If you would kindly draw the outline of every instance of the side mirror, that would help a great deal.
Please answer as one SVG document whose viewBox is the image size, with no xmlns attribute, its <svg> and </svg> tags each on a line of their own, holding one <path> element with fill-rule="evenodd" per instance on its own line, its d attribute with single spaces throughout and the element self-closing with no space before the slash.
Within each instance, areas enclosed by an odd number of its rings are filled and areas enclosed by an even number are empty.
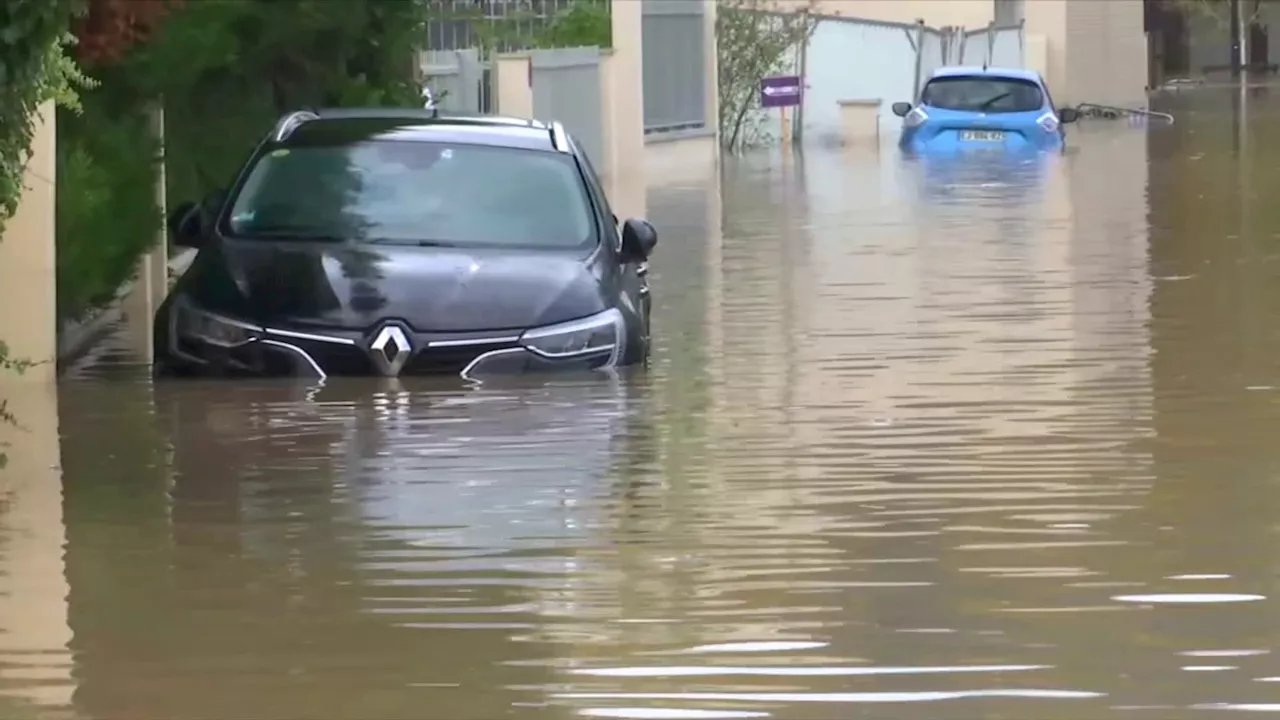
<svg viewBox="0 0 1280 720">
<path fill-rule="evenodd" d="M 651 224 L 646 221 L 637 219 L 628 219 L 623 226 L 621 240 L 621 255 L 624 262 L 643 262 L 649 259 L 657 244 L 658 240 L 656 231 Z"/>
<path fill-rule="evenodd" d="M 1062 108 L 1058 113 L 1059 122 L 1063 124 L 1068 124 L 1073 123 L 1079 120 L 1081 116 L 1079 110 L 1072 108 Z"/>
<path fill-rule="evenodd" d="M 190 201 L 181 203 L 169 212 L 166 222 L 167 229 L 174 244 L 180 247 L 198 247 L 201 241 L 202 229 L 197 204 Z"/>
<path fill-rule="evenodd" d="M 912 109 L 912 104 L 905 102 L 898 102 L 891 105 L 892 112 L 899 117 L 905 117 Z"/>
</svg>

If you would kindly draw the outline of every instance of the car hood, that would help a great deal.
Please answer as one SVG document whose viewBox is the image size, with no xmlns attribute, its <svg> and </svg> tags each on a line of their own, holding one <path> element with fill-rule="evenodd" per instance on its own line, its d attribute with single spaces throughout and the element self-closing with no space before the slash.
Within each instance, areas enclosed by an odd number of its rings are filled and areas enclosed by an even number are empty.
<svg viewBox="0 0 1280 720">
<path fill-rule="evenodd" d="M 297 242 L 223 241 L 202 251 L 187 285 L 199 304 L 267 324 L 323 328 L 363 329 L 383 319 L 398 318 L 423 333 L 519 329 L 583 317 L 606 309 L 597 270 L 582 251 L 564 253 L 499 250 L 474 250 Z"/>
</svg>

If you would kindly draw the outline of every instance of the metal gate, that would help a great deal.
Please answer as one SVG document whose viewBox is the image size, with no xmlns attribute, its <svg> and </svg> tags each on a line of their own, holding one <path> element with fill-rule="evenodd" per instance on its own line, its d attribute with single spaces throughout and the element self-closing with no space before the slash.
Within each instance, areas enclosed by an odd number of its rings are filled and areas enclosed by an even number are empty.
<svg viewBox="0 0 1280 720">
<path fill-rule="evenodd" d="M 599 172 L 604 172 L 604 149 L 600 67 L 601 61 L 600 49 L 595 47 L 531 50 L 533 110 L 535 118 L 546 121 L 558 120 L 573 135 Z"/>
</svg>

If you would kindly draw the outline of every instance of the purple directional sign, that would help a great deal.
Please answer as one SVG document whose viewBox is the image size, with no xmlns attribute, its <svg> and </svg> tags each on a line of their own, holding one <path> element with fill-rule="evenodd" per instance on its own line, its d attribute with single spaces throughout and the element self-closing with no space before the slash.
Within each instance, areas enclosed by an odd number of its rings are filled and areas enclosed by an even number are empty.
<svg viewBox="0 0 1280 720">
<path fill-rule="evenodd" d="M 765 77 L 760 82 L 760 98 L 762 107 L 793 107 L 801 104 L 802 90 L 802 83 L 800 77 L 793 75 Z"/>
</svg>

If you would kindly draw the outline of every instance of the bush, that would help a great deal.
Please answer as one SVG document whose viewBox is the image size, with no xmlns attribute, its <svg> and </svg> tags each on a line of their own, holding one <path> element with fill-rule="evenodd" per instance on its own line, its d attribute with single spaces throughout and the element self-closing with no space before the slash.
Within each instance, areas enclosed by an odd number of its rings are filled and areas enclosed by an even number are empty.
<svg viewBox="0 0 1280 720">
<path fill-rule="evenodd" d="M 139 257 L 154 247 L 163 221 L 155 199 L 158 149 L 146 117 L 139 113 L 107 113 L 101 106 L 101 99 L 95 92 L 82 94 L 86 110 L 83 116 L 61 113 L 58 122 L 58 158 L 56 218 L 58 314 L 63 319 L 82 319 L 87 313 L 111 303 L 121 285 L 132 277 Z"/>
</svg>

